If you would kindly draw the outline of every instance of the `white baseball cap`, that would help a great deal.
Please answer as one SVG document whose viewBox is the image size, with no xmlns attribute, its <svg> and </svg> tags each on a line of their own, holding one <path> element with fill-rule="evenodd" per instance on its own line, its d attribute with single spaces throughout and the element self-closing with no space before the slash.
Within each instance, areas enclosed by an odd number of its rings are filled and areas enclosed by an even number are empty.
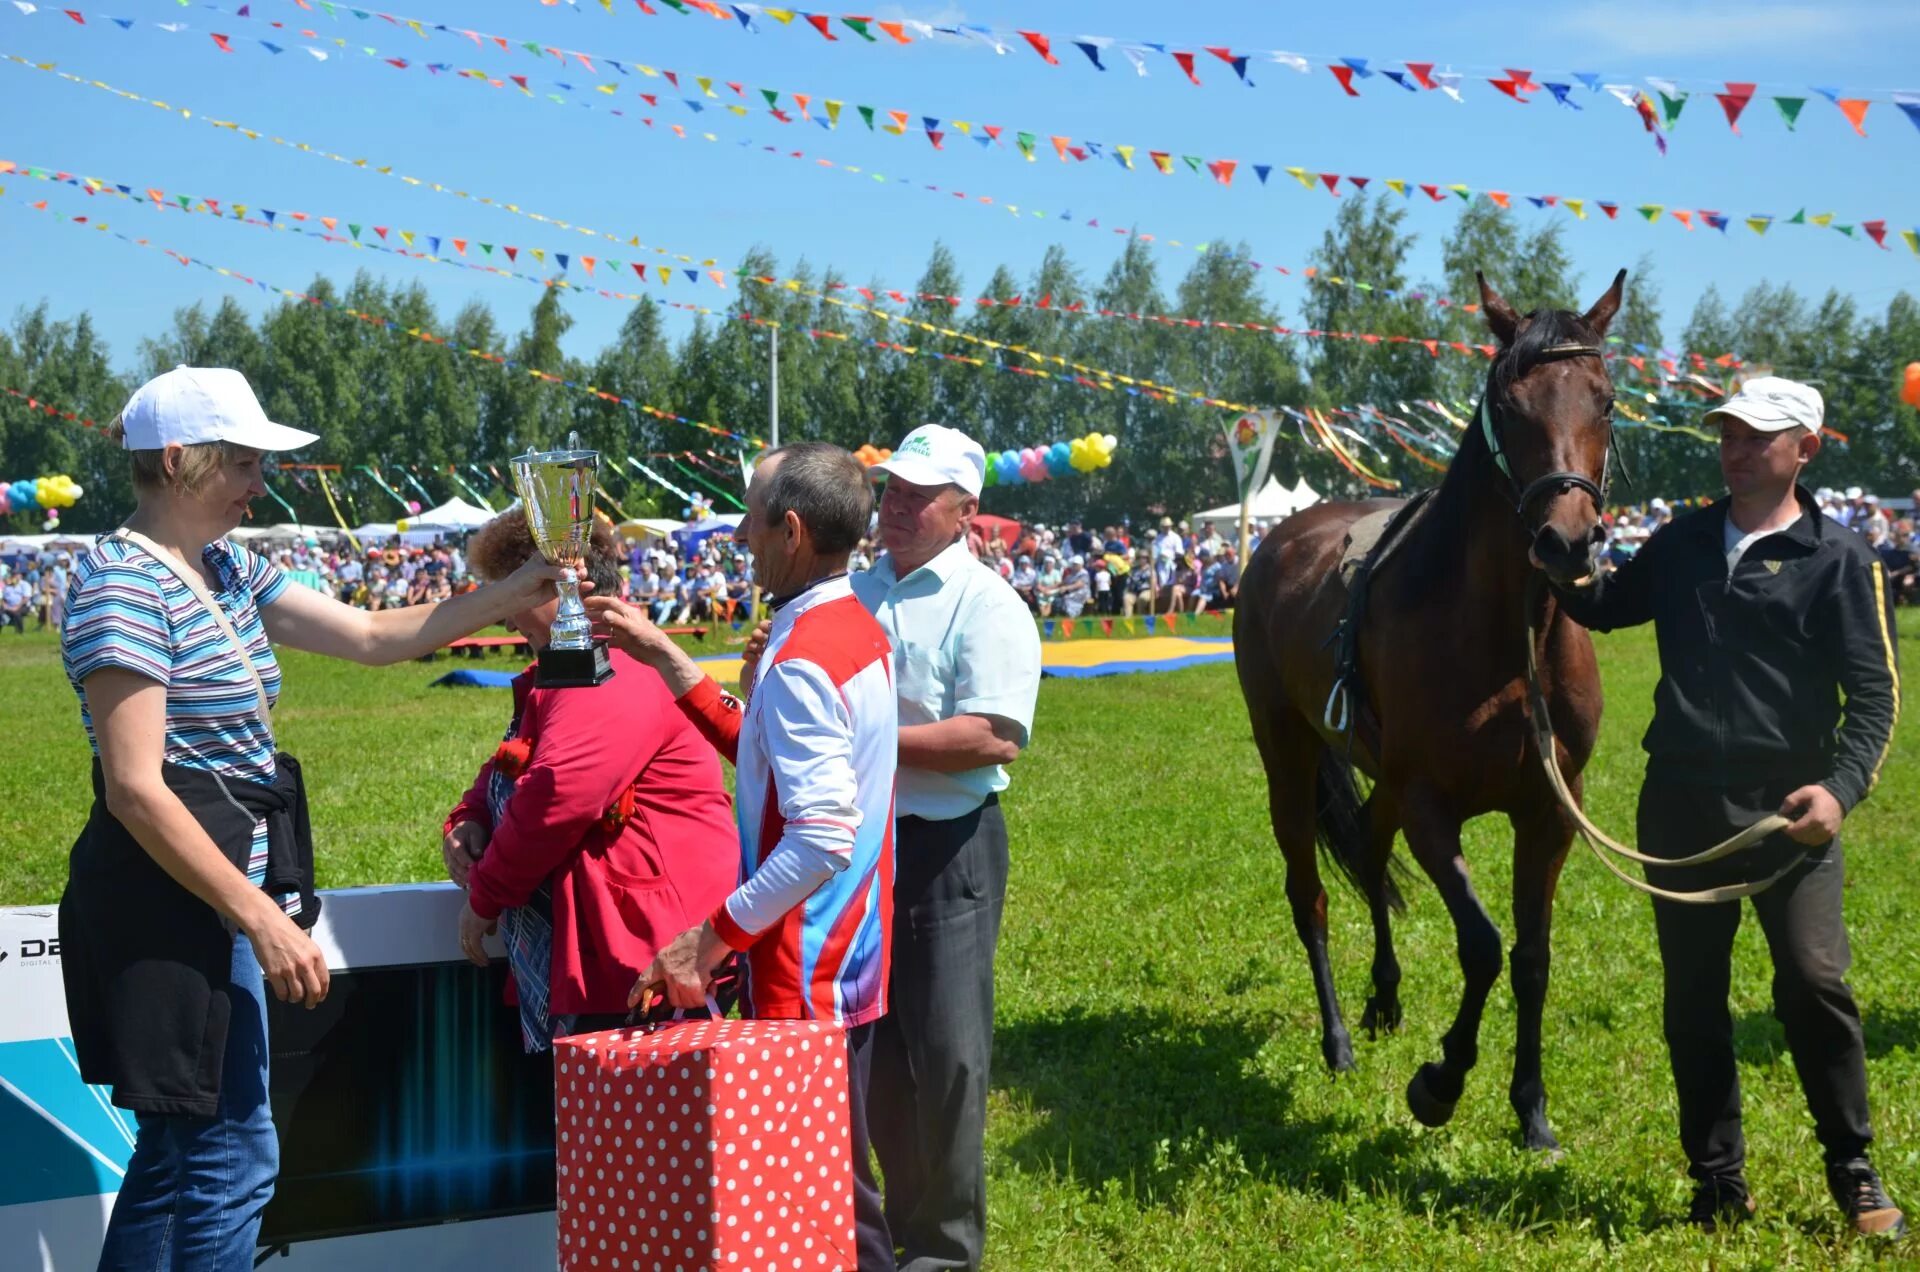
<svg viewBox="0 0 1920 1272">
<path fill-rule="evenodd" d="M 1824 401 L 1819 391 L 1805 384 L 1775 376 L 1760 376 L 1747 381 L 1726 401 L 1707 413 L 1703 421 L 1710 425 L 1716 422 L 1716 417 L 1725 415 L 1737 418 L 1763 432 L 1776 432 L 1798 426 L 1818 434 L 1824 423 Z"/>
<path fill-rule="evenodd" d="M 126 450 L 156 450 L 175 443 L 186 445 L 220 441 L 264 451 L 291 451 L 318 441 L 318 435 L 269 422 L 245 377 L 236 370 L 221 368 L 195 368 L 182 365 L 151 379 L 134 392 L 120 414 Z"/>
<path fill-rule="evenodd" d="M 986 459 L 981 445 L 959 430 L 935 424 L 925 424 L 911 431 L 889 457 L 873 468 L 891 474 L 915 485 L 935 487 L 951 483 L 976 498 L 982 491 Z"/>
</svg>

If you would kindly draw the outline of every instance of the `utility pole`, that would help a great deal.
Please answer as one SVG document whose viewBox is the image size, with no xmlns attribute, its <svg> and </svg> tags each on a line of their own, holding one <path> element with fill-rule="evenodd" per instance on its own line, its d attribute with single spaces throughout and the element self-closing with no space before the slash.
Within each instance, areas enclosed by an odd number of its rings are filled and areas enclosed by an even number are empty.
<svg viewBox="0 0 1920 1272">
<path fill-rule="evenodd" d="M 770 413 L 770 431 L 771 445 L 776 448 L 780 445 L 779 390 L 778 363 L 779 326 L 770 327 L 771 338 Z"/>
</svg>

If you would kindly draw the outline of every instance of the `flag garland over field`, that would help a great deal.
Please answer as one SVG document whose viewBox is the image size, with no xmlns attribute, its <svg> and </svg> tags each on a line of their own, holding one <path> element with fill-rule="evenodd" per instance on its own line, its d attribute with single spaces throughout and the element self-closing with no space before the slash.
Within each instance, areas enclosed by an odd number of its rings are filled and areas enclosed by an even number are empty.
<svg viewBox="0 0 1920 1272">
<path fill-rule="evenodd" d="M 1116 66 L 1115 53 L 1141 78 L 1156 64 L 1200 87 L 1202 69 L 1233 73 L 1234 82 L 1254 88 L 1253 71 L 1277 67 L 1310 76 L 1323 69 L 1344 97 L 1361 96 L 1356 84 L 1378 76 L 1385 85 L 1417 95 L 1433 91 L 1458 103 L 1469 80 L 1483 81 L 1502 97 L 1521 105 L 1550 100 L 1567 109 L 1583 110 L 1575 93 L 1605 94 L 1639 114 L 1641 101 L 1652 101 L 1636 84 L 1611 81 L 1636 78 L 1659 95 L 1666 128 L 1676 123 L 1687 100 L 1694 95 L 1714 97 L 1733 132 L 1762 85 L 1755 81 L 1677 80 L 1655 76 L 1619 77 L 1597 70 L 1532 71 L 1498 63 L 1456 70 L 1436 62 L 1352 56 L 1327 57 L 1274 49 L 1237 49 L 1228 44 L 1125 39 L 1107 35 L 1061 34 L 972 23 L 937 23 L 908 19 L 889 21 L 861 15 L 819 13 L 796 8 L 699 0 L 652 0 L 683 15 L 699 12 L 753 34 L 762 30 L 761 17 L 793 31 L 810 31 L 837 43 L 845 32 L 865 44 L 892 47 L 923 41 L 984 45 L 1001 55 L 1027 49 L 1047 66 L 1060 67 L 1063 58 L 1103 73 Z M 1858 135 L 1865 136 L 1864 119 L 1873 101 L 1889 100 L 1920 128 L 1920 91 L 1850 90 L 1835 86 L 1812 86 L 1770 95 L 1787 129 L 1794 130 L 1805 103 L 1815 95 L 1833 104 Z M 327 0 L 288 0 L 299 8 L 416 25 L 414 21 Z M 660 16 L 647 0 L 634 0 L 639 13 Z M 596 0 L 609 15 L 615 11 L 614 0 Z M 581 8 L 580 0 L 565 0 L 570 7 Z M 559 0 L 540 0 L 552 8 Z"/>
<path fill-rule="evenodd" d="M 275 232 L 302 234 L 332 245 L 387 253 L 429 263 L 454 266 L 623 302 L 652 301 L 654 297 L 554 276 L 542 277 L 492 265 L 444 257 L 441 237 L 374 225 L 379 242 L 362 241 L 364 225 L 295 211 L 256 210 L 244 203 L 208 199 L 122 184 L 0 158 L 0 175 L 13 174 L 74 188 L 90 196 L 118 198 L 157 212 L 201 214 Z M 1077 302 L 1055 304 L 1050 295 L 1028 302 L 1023 297 L 975 298 L 973 307 L 1021 308 L 1066 316 L 1147 323 L 1204 332 L 1235 331 L 1291 338 L 1418 346 L 1437 358 L 1443 350 L 1490 359 L 1495 346 L 1440 337 L 1291 327 L 1275 324 L 1210 321 L 1192 317 L 1134 313 L 1089 307 Z M 830 282 L 817 291 L 805 280 L 752 274 L 738 268 L 726 272 L 747 282 L 803 294 L 825 303 L 917 326 L 925 331 L 965 340 L 978 338 L 936 325 L 898 317 L 873 306 L 885 300 L 907 306 L 915 300 L 938 302 L 956 311 L 968 304 L 960 297 L 905 292 Z M 1618 351 L 1609 356 L 1622 358 L 1644 377 L 1659 378 L 1647 368 L 1650 360 L 1673 376 L 1683 359 L 1702 372 L 1711 364 L 1730 370 L 1744 365 L 1732 352 L 1708 355 L 1635 346 L 1640 356 Z M 578 257 L 586 274 L 593 277 L 597 262 L 619 276 L 624 264 L 615 258 Z M 673 307 L 723 320 L 731 316 L 701 305 L 666 300 Z M 1141 386 L 1161 390 L 1177 400 L 1183 392 L 1141 380 Z M 572 262 L 566 253 L 558 253 L 554 264 L 563 275 Z M 829 293 L 851 291 L 871 303 L 863 305 Z M 467 240 L 449 239 L 465 257 Z M 633 262 L 630 267 L 644 280 L 645 265 Z M 1024 345 L 1006 345 L 1013 353 L 1030 354 Z M 708 271 L 722 287 L 726 274 Z M 1126 376 L 1097 375 L 1133 384 Z M 392 246 L 390 236 L 400 238 L 405 246 Z M 1478 304 L 1464 304 L 1466 311 L 1477 312 Z M 344 222 L 351 236 L 337 233 Z M 845 333 L 820 332 L 825 335 L 846 338 Z M 680 271 L 697 279 L 697 270 Z M 543 257 L 542 249 L 523 249 Z"/>
<path fill-rule="evenodd" d="M 1681 209 L 1660 202 L 1624 203 L 1618 200 L 1482 189 L 1457 182 L 1425 182 L 1323 171 L 1315 167 L 1191 154 L 948 119 L 922 113 L 855 105 L 855 113 L 870 131 L 900 137 L 923 136 L 938 153 L 955 132 L 983 148 L 1018 154 L 1033 163 L 1046 142 L 1061 163 L 1082 164 L 1111 160 L 1124 170 L 1173 176 L 1183 170 L 1228 186 L 1249 171 L 1262 188 L 1278 173 L 1293 178 L 1309 192 L 1324 188 L 1331 197 L 1341 197 L 1342 187 L 1363 192 L 1374 182 L 1410 201 L 1417 190 L 1435 203 L 1472 202 L 1477 196 L 1506 209 L 1519 197 L 1540 210 L 1562 208 L 1577 220 L 1586 221 L 1590 204 L 1611 221 L 1627 206 L 1651 223 L 1667 217 L 1692 232 L 1698 224 L 1725 233 L 1736 220 L 1760 236 L 1775 224 L 1817 225 L 1853 237 L 1856 229 L 1885 250 L 1889 218 L 1876 217 L 1842 221 L 1834 213 L 1782 218 L 1773 213 L 1724 213 L 1715 208 Z M 701 75 L 687 77 L 702 95 L 676 98 L 694 115 L 725 114 L 744 119 L 763 113 L 787 127 L 811 123 L 830 133 L 839 128 L 846 102 L 819 97 L 820 113 L 813 113 L 814 94 L 789 94 L 792 106 L 780 106 L 781 92 Z M 538 100 L 526 76 L 499 77 L 441 62 L 417 63 L 363 45 L 362 52 L 397 70 L 425 70 L 431 78 L 447 77 L 515 91 L 526 100 Z M 629 117 L 629 110 L 595 104 L 593 94 L 619 99 L 619 87 L 611 82 L 584 87 L 555 80 L 549 86 L 566 91 L 544 93 L 549 101 Z M 631 70 L 683 87 L 681 73 L 634 63 Z M 278 56 L 288 51 L 282 44 L 262 39 L 242 42 Z M 234 53 L 233 36 L 209 32 L 215 47 L 224 54 Z M 633 95 L 655 111 L 672 96 L 640 92 Z M 64 10 L 65 14 L 89 29 L 104 29 L 79 10 Z M 173 34 L 191 33 L 185 23 L 154 23 L 155 27 Z M 567 51 L 529 41 L 524 44 L 565 60 Z M 40 11 L 27 0 L 10 0 L 23 14 Z M 424 37 L 427 27 L 420 20 L 377 15 L 418 27 Z M 597 55 L 575 54 L 581 65 L 593 70 Z M 107 18 L 100 20 L 130 29 L 135 20 Z M 628 64 L 615 59 L 602 59 L 628 76 Z M 1653 128 L 1652 106 L 1642 98 L 1642 110 Z M 716 83 L 735 95 L 730 100 L 715 91 Z M 1919 232 L 1908 243 L 1920 254 Z M 669 123 L 668 127 L 684 139 L 684 128 Z M 642 124 L 654 127 L 654 117 L 640 116 Z M 505 44 L 507 37 L 487 37 Z"/>
</svg>

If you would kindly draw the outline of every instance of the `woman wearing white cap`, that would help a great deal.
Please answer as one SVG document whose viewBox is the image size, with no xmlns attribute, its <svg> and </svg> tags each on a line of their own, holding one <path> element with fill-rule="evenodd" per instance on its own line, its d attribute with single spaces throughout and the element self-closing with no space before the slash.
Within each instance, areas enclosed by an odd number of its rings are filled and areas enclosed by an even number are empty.
<svg viewBox="0 0 1920 1272">
<path fill-rule="evenodd" d="M 101 1268 L 247 1269 L 278 1168 L 278 1145 L 267 1102 L 266 985 L 282 1000 L 312 1007 L 326 997 L 330 974 L 308 931 L 318 914 L 299 765 L 277 751 L 267 713 L 282 679 L 270 642 L 374 665 L 414 658 L 530 605 L 559 573 L 537 557 L 506 580 L 443 604 L 370 614 L 288 581 L 278 569 L 228 540 L 262 487 L 262 454 L 312 444 L 317 436 L 270 422 L 238 371 L 177 367 L 137 389 L 116 422 L 130 456 L 138 504 L 123 526 L 82 556 L 73 569 L 61 652 L 95 754 L 92 810 L 73 851 L 60 916 L 69 1017 L 83 1079 L 113 1088 L 113 1102 L 137 1114 L 138 1135 L 105 1237 Z"/>
</svg>

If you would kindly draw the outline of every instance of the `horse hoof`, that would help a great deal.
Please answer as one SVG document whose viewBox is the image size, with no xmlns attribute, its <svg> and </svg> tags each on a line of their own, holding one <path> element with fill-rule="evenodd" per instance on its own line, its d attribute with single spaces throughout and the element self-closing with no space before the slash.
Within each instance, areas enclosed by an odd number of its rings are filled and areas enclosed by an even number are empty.
<svg viewBox="0 0 1920 1272">
<path fill-rule="evenodd" d="M 1323 1045 L 1323 1057 L 1330 1072 L 1336 1075 L 1356 1071 L 1357 1066 L 1350 1041 L 1342 1036 Z"/>
<path fill-rule="evenodd" d="M 1547 1164 L 1556 1164 L 1565 1157 L 1564 1150 L 1550 1129 L 1542 1122 L 1536 1125 L 1527 1125 L 1522 1128 L 1523 1145 L 1527 1150 L 1541 1154 Z"/>
<path fill-rule="evenodd" d="M 1398 1031 L 1402 1023 L 1402 1009 L 1397 999 L 1384 1000 L 1377 995 L 1369 999 L 1360 1024 L 1368 1031 L 1370 1038 L 1377 1039 L 1381 1033 L 1391 1034 Z"/>
<path fill-rule="evenodd" d="M 1444 1100 L 1432 1092 L 1428 1077 L 1428 1070 L 1433 1066 L 1424 1064 L 1409 1082 L 1406 1095 L 1409 1110 L 1417 1121 L 1428 1128 L 1438 1128 L 1447 1124 L 1454 1114 L 1457 1104 L 1456 1100 Z"/>
</svg>

